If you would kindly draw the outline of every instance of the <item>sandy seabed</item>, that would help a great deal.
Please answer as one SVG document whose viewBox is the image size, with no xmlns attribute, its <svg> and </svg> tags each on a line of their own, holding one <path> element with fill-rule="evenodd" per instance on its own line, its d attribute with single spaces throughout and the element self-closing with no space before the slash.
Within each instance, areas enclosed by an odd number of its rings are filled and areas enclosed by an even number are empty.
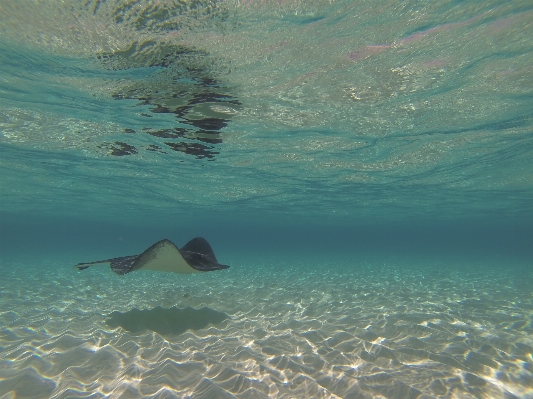
<svg viewBox="0 0 533 399">
<path fill-rule="evenodd" d="M 319 262 L 232 259 L 223 259 L 233 266 L 227 270 L 195 275 L 180 275 L 141 271 L 118 277 L 106 267 L 77 272 L 70 264 L 42 261 L 36 264 L 2 261 L 0 287 L 0 398 L 346 398 L 368 399 L 461 398 L 533 398 L 533 277 L 527 268 L 504 268 L 440 263 L 417 265 L 392 260 Z"/>
</svg>

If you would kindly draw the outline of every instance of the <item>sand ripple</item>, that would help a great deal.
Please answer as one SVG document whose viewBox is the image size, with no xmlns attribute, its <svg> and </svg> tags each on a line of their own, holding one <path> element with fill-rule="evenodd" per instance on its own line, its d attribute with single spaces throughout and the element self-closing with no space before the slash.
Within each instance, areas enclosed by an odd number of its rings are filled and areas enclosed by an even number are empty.
<svg viewBox="0 0 533 399">
<path fill-rule="evenodd" d="M 78 274 L 67 265 L 50 265 L 18 275 L 19 265 L 3 265 L 0 308 L 0 398 L 18 398 L 359 398 L 416 399 L 429 398 L 533 398 L 533 282 L 530 274 L 519 270 L 503 274 L 496 269 L 427 267 L 404 265 L 391 269 L 376 264 L 330 265 L 326 276 L 317 265 L 255 265 L 251 268 L 236 266 L 228 271 L 197 276 L 168 276 L 144 271 L 121 277 L 98 270 Z"/>
</svg>

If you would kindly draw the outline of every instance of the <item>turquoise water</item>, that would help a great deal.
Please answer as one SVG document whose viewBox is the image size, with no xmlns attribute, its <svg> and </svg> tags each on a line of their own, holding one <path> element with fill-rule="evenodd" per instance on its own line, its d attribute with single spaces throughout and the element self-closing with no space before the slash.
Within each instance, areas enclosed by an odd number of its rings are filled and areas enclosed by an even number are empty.
<svg viewBox="0 0 533 399">
<path fill-rule="evenodd" d="M 398 2 L 388 1 L 66 1 L 0 0 L 0 398 L 390 398 L 533 398 L 533 6 L 527 1 Z M 74 264 L 139 253 L 165 237 L 180 247 L 196 235 L 206 238 L 227 270 L 191 275 L 144 271 L 118 276 L 106 267 L 77 271 Z"/>
</svg>

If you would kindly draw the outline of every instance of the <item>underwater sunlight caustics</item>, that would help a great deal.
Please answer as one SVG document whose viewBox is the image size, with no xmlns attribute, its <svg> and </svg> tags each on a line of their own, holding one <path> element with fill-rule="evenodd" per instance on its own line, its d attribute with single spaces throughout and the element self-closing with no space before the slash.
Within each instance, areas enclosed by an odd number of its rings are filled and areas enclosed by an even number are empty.
<svg viewBox="0 0 533 399">
<path fill-rule="evenodd" d="M 533 0 L 0 0 L 0 399 L 533 399 Z"/>
</svg>

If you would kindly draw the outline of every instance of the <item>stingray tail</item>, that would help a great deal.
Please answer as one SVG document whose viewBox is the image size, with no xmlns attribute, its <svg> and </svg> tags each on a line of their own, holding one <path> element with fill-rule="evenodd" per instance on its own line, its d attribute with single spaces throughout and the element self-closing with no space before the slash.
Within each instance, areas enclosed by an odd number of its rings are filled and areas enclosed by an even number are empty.
<svg viewBox="0 0 533 399">
<path fill-rule="evenodd" d="M 111 259 L 107 260 L 104 260 L 92 262 L 82 263 L 80 263 L 74 266 L 79 270 L 84 270 L 92 266 L 102 264 L 109 264 L 111 260 Z"/>
<path fill-rule="evenodd" d="M 112 270 L 116 273 L 122 275 L 130 272 L 133 264 L 139 255 L 133 255 L 131 256 L 127 256 L 92 262 L 84 263 L 80 263 L 75 266 L 78 270 L 84 270 L 94 265 L 103 264 L 109 264 Z"/>
</svg>

